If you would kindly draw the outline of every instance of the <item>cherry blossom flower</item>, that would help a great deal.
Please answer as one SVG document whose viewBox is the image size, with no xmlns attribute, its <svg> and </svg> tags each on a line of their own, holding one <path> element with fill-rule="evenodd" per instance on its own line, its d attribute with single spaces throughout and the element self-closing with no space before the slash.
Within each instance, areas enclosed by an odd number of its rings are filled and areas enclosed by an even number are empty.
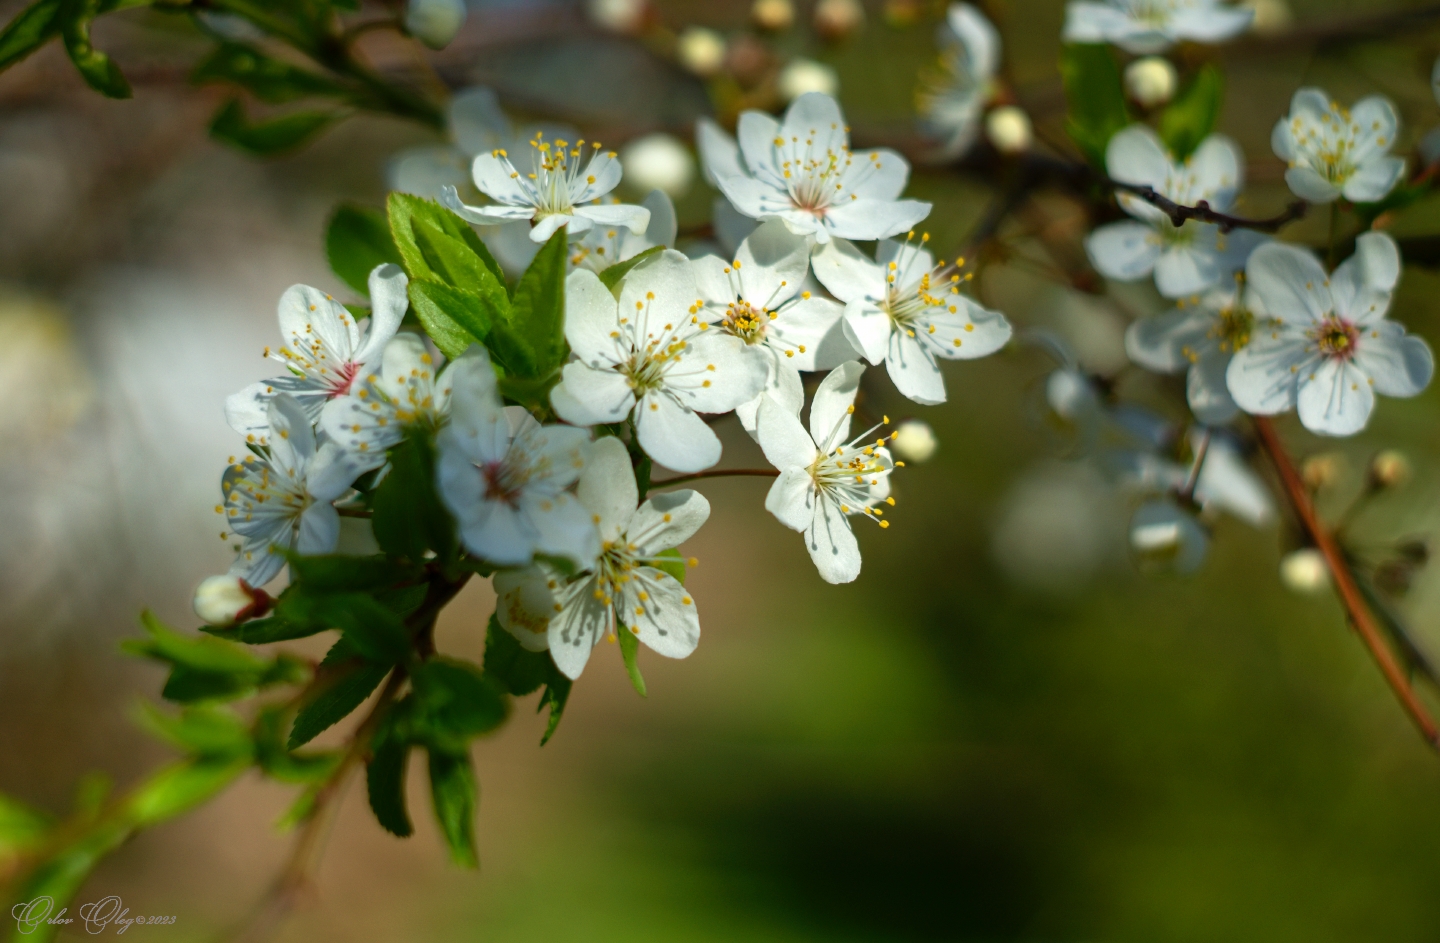
<svg viewBox="0 0 1440 943">
<path fill-rule="evenodd" d="M 852 360 L 834 369 L 818 387 L 811 404 L 808 433 L 796 414 L 769 397 L 762 400 L 757 419 L 758 440 L 768 461 L 781 472 L 767 495 L 766 507 L 782 524 L 804 534 L 806 547 L 822 579 L 834 584 L 852 582 L 860 573 L 862 557 L 848 518 L 859 514 L 877 521 L 882 529 L 889 526 L 879 505 L 891 504 L 889 476 L 895 464 L 882 439 L 867 441 L 877 426 L 851 439 L 850 430 L 854 404 L 864 366 Z"/>
<path fill-rule="evenodd" d="M 1175 43 L 1186 40 L 1204 43 L 1216 43 L 1239 35 L 1249 28 L 1255 12 L 1247 8 L 1230 6 L 1218 0 L 1072 0 L 1067 4 L 1063 38 L 1066 43 L 1112 43 L 1134 54 L 1143 55 L 1163 51 Z"/>
<path fill-rule="evenodd" d="M 1375 393 L 1398 397 L 1412 397 L 1428 386 L 1435 367 L 1429 345 L 1385 317 L 1400 274 L 1400 255 L 1394 240 L 1382 233 L 1368 232 L 1357 238 L 1356 253 L 1328 277 L 1312 253 L 1295 246 L 1272 244 L 1258 248 L 1247 266 L 1247 281 L 1264 306 L 1268 319 L 1257 324 L 1249 344 L 1234 355 L 1227 372 L 1228 387 L 1236 403 L 1247 412 L 1268 415 L 1296 408 L 1305 427 L 1321 435 L 1344 436 L 1363 430 L 1373 409 Z"/>
<path fill-rule="evenodd" d="M 1318 88 L 1302 88 L 1294 94 L 1289 115 L 1276 123 L 1271 139 L 1273 152 L 1290 166 L 1284 177 L 1292 192 L 1303 199 L 1319 203 L 1329 203 L 1341 197 L 1354 202 L 1380 201 L 1403 177 L 1405 160 L 1388 154 L 1398 135 L 1398 121 L 1393 105 L 1380 95 L 1364 98 L 1347 111 Z"/>
<path fill-rule="evenodd" d="M 650 212 L 649 221 L 643 232 L 635 233 L 624 227 L 593 226 L 582 237 L 569 243 L 569 261 L 570 268 L 583 267 L 598 273 L 619 262 L 626 261 L 655 246 L 674 247 L 677 230 L 677 220 L 673 201 L 661 190 L 655 189 L 640 204 Z M 509 233 L 509 228 L 505 227 L 500 232 Z"/>
<path fill-rule="evenodd" d="M 968 3 L 951 3 L 948 9 L 946 23 L 940 30 L 941 55 L 938 74 L 925 83 L 917 98 L 924 132 L 941 142 L 937 157 L 955 159 L 969 149 L 977 136 L 985 106 L 994 92 L 994 77 L 999 66 L 1001 52 L 999 34 L 980 11 Z"/>
<path fill-rule="evenodd" d="M 938 263 L 924 245 L 929 236 L 923 236 L 919 242 L 884 240 L 878 244 L 876 261 L 869 260 L 850 241 L 836 240 L 822 248 L 813 258 L 815 275 L 826 288 L 845 304 L 844 324 L 849 339 L 873 366 L 885 362 L 891 380 L 903 395 L 922 404 L 939 404 L 947 398 L 937 359 L 972 359 L 989 355 L 1007 344 L 1013 329 L 1002 314 L 984 308 L 959 293 L 962 277 L 951 267 Z"/>
<path fill-rule="evenodd" d="M 561 382 L 552 390 L 551 401 L 557 415 L 566 422 L 582 425 L 623 422 L 632 412 L 640 446 L 657 462 L 676 471 L 694 472 L 717 463 L 722 452 L 718 437 L 696 413 L 725 413 L 754 398 L 765 385 L 767 358 L 737 337 L 714 329 L 698 317 L 702 309 L 692 263 L 681 253 L 667 249 L 634 268 L 622 282 L 619 301 L 593 272 L 579 268 L 567 278 L 565 335 L 578 359 L 564 367 Z"/>
<path fill-rule="evenodd" d="M 348 395 L 372 362 L 378 361 L 397 330 L 407 308 L 407 277 L 397 265 L 379 265 L 368 276 L 372 310 L 363 330 L 348 310 L 325 292 L 303 285 L 293 286 L 282 295 L 278 308 L 281 333 L 285 343 L 276 351 L 266 348 L 265 355 L 285 365 L 290 374 L 255 383 L 225 400 L 226 421 L 252 445 L 271 444 L 268 402 L 281 393 L 293 395 L 313 424 L 318 421 L 326 402 Z"/>
</svg>

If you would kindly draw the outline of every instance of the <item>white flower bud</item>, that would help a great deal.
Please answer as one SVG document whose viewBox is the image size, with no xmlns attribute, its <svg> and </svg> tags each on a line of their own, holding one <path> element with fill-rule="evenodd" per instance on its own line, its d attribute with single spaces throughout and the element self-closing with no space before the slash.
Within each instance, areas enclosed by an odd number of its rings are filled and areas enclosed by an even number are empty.
<svg viewBox="0 0 1440 943">
<path fill-rule="evenodd" d="M 896 434 L 890 441 L 890 449 L 904 461 L 918 463 L 928 460 L 936 450 L 938 442 L 930 426 L 923 421 L 911 419 L 900 423 L 896 430 Z"/>
<path fill-rule="evenodd" d="M 777 84 L 779 93 L 784 100 L 790 102 L 806 93 L 817 92 L 834 97 L 839 93 L 839 75 L 830 67 L 815 61 L 806 59 L 795 59 L 785 66 L 778 77 Z"/>
<path fill-rule="evenodd" d="M 832 41 L 837 41 L 847 37 L 863 26 L 865 18 L 864 8 L 858 0 L 819 0 L 814 10 L 813 21 L 815 30 L 822 38 Z"/>
<path fill-rule="evenodd" d="M 986 134 L 991 144 L 1001 153 L 1014 155 L 1022 153 L 1030 148 L 1033 138 L 1031 121 L 1024 110 L 1015 106 L 1001 106 L 990 111 L 986 119 Z"/>
<path fill-rule="evenodd" d="M 1286 0 L 1247 0 L 1241 5 L 1251 9 L 1254 14 L 1250 29 L 1259 34 L 1273 34 L 1287 30 L 1293 24 L 1293 14 Z"/>
<path fill-rule="evenodd" d="M 261 615 L 270 608 L 270 597 L 261 590 L 252 589 L 244 580 L 229 574 L 208 577 L 200 583 L 195 592 L 193 604 L 195 613 L 207 624 L 215 626 L 229 626 L 245 619 Z"/>
<path fill-rule="evenodd" d="M 1175 93 L 1178 81 L 1176 70 L 1168 60 L 1159 56 L 1148 56 L 1131 62 L 1126 68 L 1124 74 L 1125 89 L 1130 98 L 1147 110 L 1170 102 Z"/>
<path fill-rule="evenodd" d="M 466 20 L 467 10 L 465 0 L 409 0 L 405 17 L 405 29 L 431 49 L 443 49 L 454 39 Z"/>
<path fill-rule="evenodd" d="M 679 36 L 677 42 L 677 55 L 682 65 L 688 70 L 701 77 L 709 77 L 718 72 L 723 64 L 726 51 L 725 39 L 718 32 L 702 27 L 692 26 L 685 29 Z"/>
<path fill-rule="evenodd" d="M 613 32 L 624 34 L 638 32 L 644 22 L 647 11 L 647 0 L 588 0 L 586 7 L 590 19 L 603 28 Z"/>
<path fill-rule="evenodd" d="M 646 193 L 657 189 L 677 199 L 689 190 L 695 176 L 695 163 L 690 151 L 677 138 L 665 133 L 653 133 L 631 142 L 621 150 L 620 157 L 625 178 L 631 185 Z"/>
<path fill-rule="evenodd" d="M 1392 488 L 1403 486 L 1411 477 L 1411 466 L 1405 455 L 1397 450 L 1389 449 L 1376 454 L 1371 462 L 1369 471 L 1371 479 L 1377 487 Z"/>
<path fill-rule="evenodd" d="M 764 30 L 781 31 L 789 28 L 794 23 L 795 11 L 791 0 L 755 0 L 751 10 L 751 17 L 755 24 Z"/>
<path fill-rule="evenodd" d="M 1303 481 L 1311 489 L 1317 491 L 1333 486 L 1341 477 L 1343 470 L 1343 456 L 1336 453 L 1326 453 L 1309 457 L 1302 463 L 1301 472 Z"/>
<path fill-rule="evenodd" d="M 1329 569 L 1321 552 L 1311 546 L 1290 552 L 1283 557 L 1280 564 L 1280 576 L 1283 584 L 1292 591 L 1302 595 L 1314 595 L 1325 591 L 1330 583 Z"/>
<path fill-rule="evenodd" d="M 1129 535 L 1130 544 L 1138 563 L 1145 569 L 1155 571 L 1169 571 L 1184 575 L 1197 571 L 1207 557 L 1209 538 L 1205 531 L 1192 515 L 1184 511 L 1168 500 L 1152 500 L 1141 506 L 1132 518 Z"/>
</svg>

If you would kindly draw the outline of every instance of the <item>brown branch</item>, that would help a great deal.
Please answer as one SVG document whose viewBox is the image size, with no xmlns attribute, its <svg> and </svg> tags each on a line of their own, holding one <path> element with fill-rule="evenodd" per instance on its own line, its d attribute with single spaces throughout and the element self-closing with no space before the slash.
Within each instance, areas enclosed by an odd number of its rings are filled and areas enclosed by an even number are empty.
<svg viewBox="0 0 1440 943">
<path fill-rule="evenodd" d="M 778 477 L 779 471 L 775 469 L 714 469 L 675 477 L 661 481 L 650 483 L 650 490 L 686 483 L 697 480 L 735 476 L 742 477 Z"/>
<path fill-rule="evenodd" d="M 1130 184 L 1104 177 L 1104 185 L 1130 194 L 1156 207 L 1166 214 L 1175 227 L 1180 228 L 1188 219 L 1216 224 L 1223 234 L 1238 228 L 1273 234 L 1289 223 L 1304 217 L 1310 206 L 1305 200 L 1292 201 L 1283 212 L 1271 217 L 1256 219 L 1234 216 L 1213 210 L 1205 199 L 1192 206 L 1176 203 L 1154 190 L 1153 186 Z"/>
<path fill-rule="evenodd" d="M 1263 416 L 1253 416 L 1252 420 L 1261 442 L 1275 467 L 1288 498 L 1301 523 L 1324 558 L 1350 622 L 1377 663 L 1387 682 L 1425 740 L 1434 749 L 1440 750 L 1440 729 L 1412 688 L 1408 678 L 1378 629 L 1344 553 L 1331 532 L 1319 519 L 1307 488 L 1269 419 Z"/>
</svg>

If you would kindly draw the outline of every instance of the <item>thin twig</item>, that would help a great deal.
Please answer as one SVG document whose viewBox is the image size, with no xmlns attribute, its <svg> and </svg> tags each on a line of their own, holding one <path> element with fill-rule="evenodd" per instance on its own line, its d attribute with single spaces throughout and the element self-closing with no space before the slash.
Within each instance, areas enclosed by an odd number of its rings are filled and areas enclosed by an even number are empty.
<svg viewBox="0 0 1440 943">
<path fill-rule="evenodd" d="M 1325 559 L 1341 602 L 1351 623 L 1372 655 L 1397 698 L 1432 749 L 1440 749 L 1440 729 L 1412 688 L 1408 678 L 1378 629 L 1344 554 L 1331 532 L 1319 519 L 1310 496 L 1294 464 L 1269 419 L 1263 416 L 1253 416 L 1252 420 L 1262 443 L 1276 469 L 1292 506 L 1308 534 Z"/>
<path fill-rule="evenodd" d="M 1193 498 L 1212 439 L 1213 432 L 1209 427 L 1205 427 L 1202 439 L 1198 448 L 1189 474 L 1180 493 L 1181 497 L 1188 501 Z"/>
<path fill-rule="evenodd" d="M 650 490 L 687 483 L 698 480 L 705 479 L 736 476 L 743 477 L 778 477 L 779 471 L 775 469 L 714 469 L 675 477 L 660 481 L 651 483 Z"/>
<path fill-rule="evenodd" d="M 1271 217 L 1256 219 L 1234 216 L 1213 210 L 1205 199 L 1192 206 L 1177 203 L 1157 192 L 1152 186 L 1130 184 L 1104 177 L 1104 185 L 1130 194 L 1154 206 L 1167 215 L 1174 226 L 1180 228 L 1188 219 L 1216 224 L 1223 234 L 1238 228 L 1273 234 L 1284 226 L 1305 216 L 1310 205 L 1304 200 L 1292 201 L 1283 212 Z"/>
</svg>

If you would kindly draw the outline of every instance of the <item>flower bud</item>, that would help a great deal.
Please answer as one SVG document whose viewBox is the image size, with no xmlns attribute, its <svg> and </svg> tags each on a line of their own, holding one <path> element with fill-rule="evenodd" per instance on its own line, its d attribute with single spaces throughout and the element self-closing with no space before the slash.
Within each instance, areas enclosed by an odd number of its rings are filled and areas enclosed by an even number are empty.
<svg viewBox="0 0 1440 943">
<path fill-rule="evenodd" d="M 1131 62 L 1126 68 L 1124 74 L 1125 89 L 1130 98 L 1146 110 L 1168 103 L 1175 94 L 1178 79 L 1174 66 L 1165 58 L 1158 56 L 1148 56 Z"/>
<path fill-rule="evenodd" d="M 1280 576 L 1283 584 L 1293 592 L 1303 595 L 1314 595 L 1324 591 L 1329 587 L 1330 577 L 1328 566 L 1321 552 L 1311 546 L 1290 552 L 1283 557 L 1280 564 Z"/>
<path fill-rule="evenodd" d="M 893 28 L 899 29 L 911 26 L 920 18 L 922 12 L 920 0 L 886 0 L 884 8 L 884 18 L 887 24 Z"/>
<path fill-rule="evenodd" d="M 682 65 L 691 72 L 700 77 L 710 77 L 719 71 L 724 61 L 726 52 L 726 43 L 721 35 L 710 29 L 692 26 L 685 29 L 679 36 L 677 42 L 677 55 Z"/>
<path fill-rule="evenodd" d="M 755 0 L 751 9 L 751 16 L 754 23 L 762 29 L 773 31 L 784 31 L 794 24 L 795 12 L 793 3 L 789 0 Z"/>
<path fill-rule="evenodd" d="M 244 580 L 229 574 L 208 577 L 200 583 L 195 592 L 193 604 L 194 610 L 203 621 L 212 626 L 230 626 L 251 618 L 263 615 L 271 607 L 271 599 L 264 591 L 252 588 Z"/>
<path fill-rule="evenodd" d="M 1129 541 L 1138 563 L 1143 569 L 1159 572 L 1166 571 L 1184 575 L 1195 572 L 1203 564 L 1208 552 L 1209 537 L 1195 518 L 1168 500 L 1152 500 L 1144 504 L 1136 512 L 1130 524 Z"/>
<path fill-rule="evenodd" d="M 935 452 L 938 442 L 930 426 L 923 421 L 911 419 L 900 423 L 894 436 L 889 443 L 892 451 L 904 461 L 918 463 L 928 460 Z"/>
<path fill-rule="evenodd" d="M 454 39 L 466 20 L 467 10 L 465 0 L 408 0 L 405 18 L 405 29 L 431 49 L 442 49 Z"/>
<path fill-rule="evenodd" d="M 807 59 L 795 59 L 783 68 L 777 80 L 777 87 L 780 95 L 787 103 L 807 93 L 816 92 L 832 96 L 838 95 L 839 81 L 837 73 L 826 65 Z"/>
<path fill-rule="evenodd" d="M 1411 476 L 1411 466 L 1405 455 L 1397 450 L 1389 449 L 1376 454 L 1370 463 L 1369 474 L 1374 486 L 1382 488 L 1397 488 L 1408 482 Z"/>
<path fill-rule="evenodd" d="M 1262 35 L 1279 33 L 1289 29 L 1293 22 L 1293 14 L 1286 0 L 1247 0 L 1241 5 L 1251 9 L 1254 15 L 1251 25 L 1253 31 Z"/>
<path fill-rule="evenodd" d="M 819 0 L 814 10 L 813 23 L 816 32 L 824 39 L 831 41 L 839 41 L 851 35 L 863 26 L 865 18 L 864 8 L 858 0 Z"/>
<path fill-rule="evenodd" d="M 648 10 L 647 0 L 588 0 L 586 7 L 590 19 L 598 25 L 607 30 L 618 33 L 626 34 L 639 32 L 645 21 Z"/>
<path fill-rule="evenodd" d="M 695 163 L 690 151 L 676 137 L 663 133 L 653 133 L 631 142 L 621 150 L 620 156 L 625 178 L 630 184 L 644 192 L 658 189 L 673 197 L 680 197 L 690 188 L 695 172 Z"/>
<path fill-rule="evenodd" d="M 1302 465 L 1301 472 L 1304 482 L 1310 489 L 1318 491 L 1334 485 L 1340 478 L 1343 468 L 1343 459 L 1338 454 L 1328 453 L 1307 458 Z"/>
<path fill-rule="evenodd" d="M 1029 149 L 1033 139 L 1031 122 L 1025 111 L 1015 106 L 1001 106 L 990 111 L 986 119 L 986 134 L 991 144 L 1001 153 L 1012 155 L 1023 153 Z"/>
</svg>

